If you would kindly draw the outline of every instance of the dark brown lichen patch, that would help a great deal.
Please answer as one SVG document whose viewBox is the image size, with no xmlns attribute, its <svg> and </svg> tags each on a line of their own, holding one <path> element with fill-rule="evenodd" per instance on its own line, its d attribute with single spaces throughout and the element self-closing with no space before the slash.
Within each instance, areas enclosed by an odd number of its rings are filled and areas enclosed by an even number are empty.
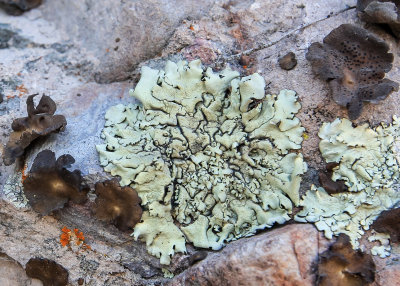
<svg viewBox="0 0 400 286">
<path fill-rule="evenodd" d="M 365 22 L 377 24 L 382 25 L 387 25 L 392 33 L 395 37 L 400 38 L 400 17 L 399 13 L 400 9 L 400 1 L 396 0 L 357 0 L 357 6 L 358 16 Z"/>
<path fill-rule="evenodd" d="M 53 132 L 58 132 L 64 129 L 67 123 L 65 117 L 62 115 L 54 115 L 56 109 L 56 105 L 52 99 L 48 96 L 43 95 L 37 107 L 35 109 L 33 99 L 37 94 L 28 96 L 27 103 L 26 101 L 28 117 L 18 118 L 13 121 L 11 126 L 13 130 L 4 149 L 3 158 L 4 164 L 8 166 L 14 163 L 17 158 L 22 156 L 26 148 L 30 145 L 32 141 L 41 136 L 45 136 Z"/>
<path fill-rule="evenodd" d="M 189 265 L 191 266 L 200 261 L 205 259 L 207 257 L 208 253 L 207 251 L 198 251 L 191 255 L 188 259 Z"/>
<path fill-rule="evenodd" d="M 129 187 L 121 187 L 119 184 L 117 179 L 114 179 L 96 183 L 95 190 L 97 197 L 95 201 L 95 206 L 93 210 L 95 216 L 101 220 L 111 222 L 120 230 L 125 231 L 132 229 L 140 220 L 142 215 L 142 210 L 140 206 L 141 200 L 135 190 Z"/>
<path fill-rule="evenodd" d="M 57 263 L 53 261 L 48 259 L 38 258 L 31 258 L 26 265 L 26 273 L 28 277 L 37 279 L 41 280 L 44 286 L 64 286 L 68 284 L 68 279 L 69 275 L 67 270 L 63 267 Z"/>
<path fill-rule="evenodd" d="M 388 53 L 389 47 L 386 43 L 364 29 L 350 24 L 343 24 L 329 33 L 323 40 L 323 44 L 319 43 L 313 43 L 309 48 L 306 57 L 311 63 L 313 72 L 321 78 L 329 83 L 332 95 L 335 102 L 342 106 L 346 106 L 348 110 L 349 118 L 353 120 L 360 116 L 364 102 L 370 102 L 375 103 L 386 98 L 392 92 L 398 90 L 398 83 L 385 78 L 385 73 L 392 69 L 393 54 Z"/>
<path fill-rule="evenodd" d="M 333 162 L 326 164 L 326 172 L 320 171 L 319 176 L 319 181 L 324 189 L 325 189 L 327 193 L 332 194 L 344 192 L 349 190 L 345 184 L 345 181 L 341 180 L 333 181 L 332 179 L 333 169 L 338 166 L 340 164 Z"/>
<path fill-rule="evenodd" d="M 55 154 L 49 150 L 44 150 L 39 153 L 35 159 L 31 168 L 26 178 L 23 183 L 25 195 L 33 209 L 43 215 L 48 215 L 51 211 L 63 208 L 66 203 L 70 200 L 75 203 L 79 204 L 85 202 L 87 198 L 88 187 L 82 186 L 82 178 L 79 170 L 70 171 L 66 169 L 76 160 L 70 155 L 62 155 L 56 161 Z"/>
<path fill-rule="evenodd" d="M 324 286 L 360 286 L 367 285 L 375 281 L 375 265 L 371 256 L 358 250 L 354 250 L 347 235 L 341 234 L 335 243 L 330 246 L 329 249 L 324 252 L 320 255 L 318 264 L 317 285 Z"/>
<path fill-rule="evenodd" d="M 20 15 L 26 11 L 30 10 L 38 6 L 42 3 L 42 0 L 0 0 L 0 8 L 4 9 L 6 13 L 12 15 L 16 16 Z"/>
<path fill-rule="evenodd" d="M 295 54 L 292 52 L 290 52 L 285 55 L 281 57 L 278 59 L 278 63 L 281 68 L 285 70 L 290 70 L 294 68 L 297 64 L 297 62 Z"/>
<path fill-rule="evenodd" d="M 382 212 L 372 225 L 372 228 L 376 230 L 378 232 L 384 233 L 388 233 L 390 236 L 390 240 L 395 243 L 396 243 L 400 242 L 400 208 L 390 210 Z"/>
</svg>

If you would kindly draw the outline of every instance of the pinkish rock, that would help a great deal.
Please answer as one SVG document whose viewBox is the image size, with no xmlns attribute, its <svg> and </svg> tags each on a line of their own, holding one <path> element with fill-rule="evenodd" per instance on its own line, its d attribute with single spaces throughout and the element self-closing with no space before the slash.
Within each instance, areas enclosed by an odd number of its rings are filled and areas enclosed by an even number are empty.
<svg viewBox="0 0 400 286">
<path fill-rule="evenodd" d="M 23 267 L 17 262 L 10 257 L 3 253 L 0 253 L 0 285 L 5 286 L 22 286 L 26 285 L 35 286 L 39 286 L 43 284 L 37 279 L 32 279 L 27 276 L 25 271 Z"/>
<path fill-rule="evenodd" d="M 169 282 L 168 286 L 189 285 L 244 285 L 248 286 L 253 285 L 294 285 L 298 286 L 303 285 L 312 285 L 315 277 L 312 267 L 313 262 L 317 259 L 319 250 L 318 245 L 319 236 L 317 230 L 311 225 L 307 225 L 293 224 L 250 238 L 241 239 L 235 242 L 231 243 L 224 249 L 218 253 L 209 254 L 207 258 L 196 264 L 179 275 Z"/>
<path fill-rule="evenodd" d="M 374 286 L 398 285 L 400 285 L 400 248 L 399 244 L 392 244 L 392 254 L 385 259 L 383 259 L 377 256 L 373 257 L 376 265 L 376 269 L 375 282 L 371 285 Z"/>
</svg>

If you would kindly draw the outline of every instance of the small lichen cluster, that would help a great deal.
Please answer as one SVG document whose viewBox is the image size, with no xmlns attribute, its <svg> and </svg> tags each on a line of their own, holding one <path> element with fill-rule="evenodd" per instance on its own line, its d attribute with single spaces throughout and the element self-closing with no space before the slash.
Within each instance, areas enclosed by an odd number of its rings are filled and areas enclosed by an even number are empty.
<svg viewBox="0 0 400 286">
<path fill-rule="evenodd" d="M 216 73 L 210 69 L 204 70 L 199 60 L 190 62 L 167 63 L 164 71 L 143 67 L 141 79 L 132 94 L 142 104 L 118 105 L 110 108 L 106 114 L 106 121 L 102 136 L 107 143 L 97 146 L 101 164 L 107 172 L 121 177 L 121 185 L 130 185 L 137 190 L 145 209 L 141 222 L 136 225 L 133 236 L 145 240 L 149 253 L 159 257 L 162 264 L 169 264 L 171 256 L 176 252 L 184 252 L 186 240 L 198 247 L 219 249 L 228 242 L 244 236 L 253 235 L 256 231 L 288 220 L 293 204 L 298 205 L 300 177 L 307 169 L 301 154 L 289 151 L 300 148 L 304 129 L 295 115 L 300 108 L 295 91 L 284 90 L 278 95 L 265 95 L 265 81 L 258 73 L 241 79 L 238 73 L 229 69 Z"/>
<path fill-rule="evenodd" d="M 339 165 L 333 169 L 332 177 L 334 181 L 343 179 L 349 191 L 330 195 L 322 188 L 313 187 L 303 198 L 299 204 L 304 208 L 295 217 L 296 221 L 313 222 L 319 230 L 324 231 L 326 237 L 330 238 L 343 232 L 349 236 L 354 247 L 358 247 L 358 240 L 369 227 L 382 211 L 390 209 L 400 202 L 400 191 L 395 187 L 399 177 L 400 153 L 400 120 L 395 116 L 391 125 L 382 124 L 374 129 L 366 124 L 354 127 L 348 119 L 337 119 L 331 123 L 324 123 L 319 131 L 320 143 L 320 150 L 327 163 L 335 161 Z"/>
</svg>

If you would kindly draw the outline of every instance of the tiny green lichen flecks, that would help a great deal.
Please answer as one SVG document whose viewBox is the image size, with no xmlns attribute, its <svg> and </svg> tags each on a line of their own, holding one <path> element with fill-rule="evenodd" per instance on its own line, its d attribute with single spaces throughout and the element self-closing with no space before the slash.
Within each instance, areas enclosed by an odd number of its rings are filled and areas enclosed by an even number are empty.
<svg viewBox="0 0 400 286">
<path fill-rule="evenodd" d="M 210 68 L 203 70 L 200 60 L 189 62 L 167 63 L 164 71 L 143 67 L 141 78 L 132 94 L 142 104 L 118 105 L 107 110 L 105 127 L 102 134 L 106 144 L 97 146 L 101 164 L 107 172 L 121 177 L 121 185 L 130 185 L 137 190 L 145 209 L 141 222 L 136 225 L 133 234 L 136 239 L 144 240 L 150 253 L 160 258 L 162 264 L 169 264 L 174 252 L 184 252 L 186 240 L 196 246 L 218 250 L 228 242 L 246 236 L 253 235 L 256 231 L 288 220 L 293 206 L 299 203 L 300 176 L 307 170 L 301 154 L 289 151 L 300 149 L 304 130 L 295 115 L 301 107 L 294 91 L 283 90 L 277 95 L 264 95 L 265 81 L 258 73 L 240 79 L 238 72 L 227 69 L 215 74 Z"/>
<path fill-rule="evenodd" d="M 348 119 L 337 119 L 331 123 L 323 123 L 318 136 L 321 138 L 320 147 L 321 154 L 327 162 L 335 162 L 339 165 L 333 169 L 332 180 L 344 180 L 349 191 L 330 195 L 322 188 L 312 187 L 299 203 L 304 209 L 297 214 L 295 220 L 305 222 L 313 222 L 319 230 L 323 231 L 328 239 L 343 232 L 349 236 L 354 247 L 358 247 L 358 240 L 382 211 L 390 209 L 400 202 L 400 193 L 398 184 L 400 157 L 400 120 L 395 116 L 391 125 L 382 124 L 373 129 L 366 124 L 354 127 Z"/>
</svg>

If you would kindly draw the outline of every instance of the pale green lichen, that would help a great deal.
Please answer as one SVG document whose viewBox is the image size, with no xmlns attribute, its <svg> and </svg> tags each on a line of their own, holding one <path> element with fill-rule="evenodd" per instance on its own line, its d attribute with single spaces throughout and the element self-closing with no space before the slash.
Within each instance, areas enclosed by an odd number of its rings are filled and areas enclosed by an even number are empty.
<svg viewBox="0 0 400 286">
<path fill-rule="evenodd" d="M 299 203 L 304 208 L 296 215 L 295 220 L 305 222 L 313 222 L 319 230 L 324 231 L 326 237 L 330 238 L 343 232 L 349 236 L 354 247 L 359 247 L 358 240 L 382 211 L 393 208 L 400 200 L 400 193 L 396 184 L 399 174 L 399 164 L 400 120 L 395 116 L 391 125 L 382 124 L 373 129 L 366 124 L 354 127 L 348 119 L 337 119 L 333 122 L 323 124 L 318 135 L 321 139 L 320 148 L 322 155 L 327 162 L 335 162 L 339 164 L 333 171 L 332 180 L 343 180 L 348 188 L 347 192 L 329 195 L 321 188 L 312 187 Z"/>
<path fill-rule="evenodd" d="M 170 279 L 174 277 L 174 274 L 172 272 L 165 268 L 160 269 L 162 270 L 164 278 L 170 278 Z"/>
<path fill-rule="evenodd" d="M 372 255 L 376 255 L 381 257 L 382 258 L 388 257 L 391 253 L 390 236 L 391 235 L 387 234 L 374 232 L 373 233 L 372 235 L 368 237 L 368 241 L 372 242 L 377 241 L 379 241 L 380 245 L 376 245 L 372 247 L 371 252 Z"/>
<path fill-rule="evenodd" d="M 23 191 L 22 177 L 22 173 L 21 172 L 17 172 L 16 174 L 10 175 L 5 183 L 3 188 L 3 192 L 6 198 L 16 207 L 20 209 L 23 208 L 27 208 L 28 206 L 28 201 Z"/>
<path fill-rule="evenodd" d="M 304 129 L 295 115 L 300 108 L 295 91 L 283 90 L 277 95 L 264 95 L 265 81 L 258 73 L 240 79 L 237 72 L 227 69 L 215 74 L 211 69 L 203 70 L 200 61 L 174 63 L 168 62 L 164 71 L 142 67 L 142 76 L 132 95 L 141 101 L 142 105 L 131 104 L 127 106 L 117 105 L 107 110 L 105 127 L 102 134 L 107 144 L 97 146 L 101 164 L 108 173 L 120 176 L 122 185 L 130 185 L 137 190 L 145 210 L 141 224 L 137 224 L 133 234 L 135 238 L 145 240 L 150 253 L 159 257 L 162 264 L 169 264 L 171 256 L 176 252 L 185 252 L 185 239 L 198 247 L 219 249 L 228 242 L 244 236 L 253 235 L 256 231 L 288 220 L 293 206 L 299 203 L 300 176 L 307 170 L 301 154 L 289 151 L 300 148 Z"/>
</svg>

